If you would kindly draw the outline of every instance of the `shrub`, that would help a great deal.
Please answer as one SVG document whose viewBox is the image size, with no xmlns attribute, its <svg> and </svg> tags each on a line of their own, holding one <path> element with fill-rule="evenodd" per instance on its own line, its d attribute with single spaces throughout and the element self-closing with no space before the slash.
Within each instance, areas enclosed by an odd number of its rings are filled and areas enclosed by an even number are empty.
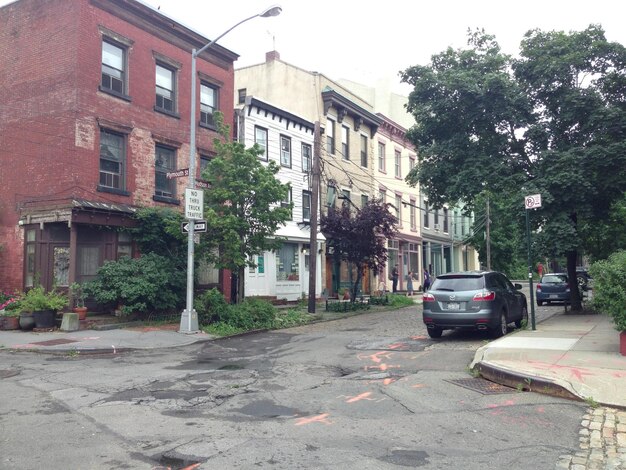
<svg viewBox="0 0 626 470">
<path fill-rule="evenodd" d="M 171 259 L 152 253 L 148 253 L 138 258 L 124 257 L 117 261 L 109 261 L 99 268 L 96 279 L 84 285 L 84 289 L 88 296 L 92 297 L 100 304 L 115 306 L 120 305 L 124 314 L 139 312 L 150 313 L 160 311 L 166 311 L 182 307 L 185 295 L 186 274 L 175 267 Z"/>
<path fill-rule="evenodd" d="M 265 300 L 253 298 L 248 298 L 239 304 L 230 306 L 223 321 L 235 327 L 250 330 L 255 329 L 272 328 L 275 316 L 275 307 L 269 302 Z"/>
<path fill-rule="evenodd" d="M 598 261 L 592 264 L 589 271 L 593 279 L 593 297 L 592 301 L 594 308 L 602 312 L 610 315 L 613 319 L 617 330 L 622 331 L 626 331 L 626 251 L 620 251 L 613 254 L 606 260 Z"/>
<path fill-rule="evenodd" d="M 196 297 L 194 303 L 194 308 L 197 310 L 199 325 L 206 325 L 219 322 L 227 317 L 227 312 L 230 306 L 226 301 L 222 293 L 215 288 L 213 288 Z"/>
<path fill-rule="evenodd" d="M 30 289 L 21 297 L 20 304 L 21 311 L 28 312 L 47 310 L 53 310 L 58 311 L 68 306 L 68 297 L 64 294 L 53 289 L 47 292 L 43 286 L 39 285 Z"/>
</svg>

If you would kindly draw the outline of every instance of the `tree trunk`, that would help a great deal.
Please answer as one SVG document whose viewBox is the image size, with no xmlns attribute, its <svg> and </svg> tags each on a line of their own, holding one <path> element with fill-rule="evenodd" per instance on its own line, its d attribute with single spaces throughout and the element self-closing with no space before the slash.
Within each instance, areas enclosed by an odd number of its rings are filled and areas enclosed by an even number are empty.
<svg viewBox="0 0 626 470">
<path fill-rule="evenodd" d="M 577 251 L 574 250 L 567 253 L 567 271 L 568 279 L 571 295 L 571 310 L 578 312 L 582 311 L 582 305 L 580 291 L 579 287 L 576 273 L 577 255 Z"/>
<path fill-rule="evenodd" d="M 239 267 L 237 274 L 237 281 L 236 286 L 237 284 L 236 303 L 238 304 L 244 301 L 245 296 L 245 292 L 244 288 L 245 284 L 245 271 L 246 267 Z"/>
<path fill-rule="evenodd" d="M 358 287 L 360 284 L 362 277 L 362 271 L 358 266 L 356 270 L 357 272 L 356 279 L 354 284 L 351 290 L 351 302 L 354 303 L 356 299 L 356 296 L 358 291 Z"/>
</svg>

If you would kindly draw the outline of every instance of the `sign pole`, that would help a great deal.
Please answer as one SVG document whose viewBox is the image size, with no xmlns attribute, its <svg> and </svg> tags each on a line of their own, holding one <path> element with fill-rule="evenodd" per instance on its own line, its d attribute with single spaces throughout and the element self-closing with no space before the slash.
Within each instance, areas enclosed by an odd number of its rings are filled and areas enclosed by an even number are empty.
<svg viewBox="0 0 626 470">
<path fill-rule="evenodd" d="M 531 314 L 531 318 L 532 330 L 536 330 L 534 299 L 533 283 L 532 279 L 533 275 L 533 271 L 531 251 L 531 237 L 529 217 L 529 210 L 532 209 L 541 207 L 541 194 L 536 194 L 534 195 L 526 196 L 525 199 L 526 225 L 528 252 L 528 273 L 530 294 Z"/>
</svg>

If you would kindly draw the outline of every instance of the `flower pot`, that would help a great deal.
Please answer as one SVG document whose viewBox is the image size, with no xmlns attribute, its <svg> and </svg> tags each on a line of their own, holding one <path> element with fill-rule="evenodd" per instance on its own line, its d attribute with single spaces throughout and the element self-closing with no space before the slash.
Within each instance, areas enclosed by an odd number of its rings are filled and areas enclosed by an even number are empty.
<svg viewBox="0 0 626 470">
<path fill-rule="evenodd" d="M 621 333 L 620 331 L 620 354 L 624 356 L 626 356 L 626 331 L 622 331 Z"/>
<path fill-rule="evenodd" d="M 33 316 L 35 323 L 35 328 L 40 328 L 42 329 L 55 327 L 56 323 L 56 310 L 41 310 L 39 311 L 34 311 Z"/>
<path fill-rule="evenodd" d="M 20 314 L 19 319 L 19 324 L 21 329 L 24 330 L 31 330 L 35 327 L 35 323 L 33 313 L 31 312 L 24 312 Z"/>
<path fill-rule="evenodd" d="M 72 311 L 78 314 L 79 321 L 85 320 L 87 315 L 87 307 L 75 307 Z"/>
<path fill-rule="evenodd" d="M 19 316 L 10 316 L 0 315 L 0 330 L 16 330 L 20 328 L 19 320 Z"/>
</svg>

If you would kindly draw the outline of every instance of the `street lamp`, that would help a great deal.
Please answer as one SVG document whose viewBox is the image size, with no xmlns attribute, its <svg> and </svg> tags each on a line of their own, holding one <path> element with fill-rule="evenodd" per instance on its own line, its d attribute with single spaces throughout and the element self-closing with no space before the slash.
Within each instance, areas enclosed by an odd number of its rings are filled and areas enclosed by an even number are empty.
<svg viewBox="0 0 626 470">
<path fill-rule="evenodd" d="M 216 44 L 218 40 L 238 26 L 256 17 L 267 17 L 278 16 L 283 9 L 279 6 L 273 6 L 260 13 L 251 16 L 239 22 L 211 41 L 198 50 L 192 47 L 191 58 L 191 91 L 190 122 L 190 145 L 188 189 L 195 190 L 196 160 L 196 103 L 197 97 L 196 84 L 197 80 L 196 73 L 196 59 L 200 54 Z M 187 278 L 186 307 L 181 316 L 179 333 L 195 333 L 199 331 L 198 324 L 197 314 L 193 308 L 194 266 L 194 241 L 195 219 L 190 217 L 188 228 L 188 245 Z"/>
</svg>

